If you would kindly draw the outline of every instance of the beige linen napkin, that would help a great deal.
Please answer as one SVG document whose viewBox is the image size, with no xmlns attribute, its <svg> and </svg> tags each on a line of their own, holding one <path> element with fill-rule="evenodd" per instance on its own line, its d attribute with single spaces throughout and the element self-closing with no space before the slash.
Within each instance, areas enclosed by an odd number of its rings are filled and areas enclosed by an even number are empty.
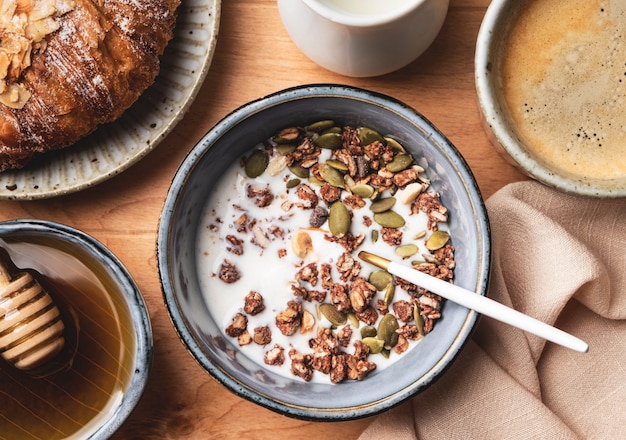
<svg viewBox="0 0 626 440">
<path fill-rule="evenodd" d="M 451 368 L 436 383 L 412 400 L 377 417 L 361 435 L 360 440 L 403 439 L 611 439 L 626 438 L 626 200 L 600 200 L 578 197 L 555 191 L 535 182 L 522 182 L 508 185 L 486 201 L 492 229 L 493 260 L 489 297 L 562 329 L 586 341 L 590 347 L 589 353 L 582 354 L 556 345 L 486 317 L 481 318 L 475 333 Z"/>
</svg>

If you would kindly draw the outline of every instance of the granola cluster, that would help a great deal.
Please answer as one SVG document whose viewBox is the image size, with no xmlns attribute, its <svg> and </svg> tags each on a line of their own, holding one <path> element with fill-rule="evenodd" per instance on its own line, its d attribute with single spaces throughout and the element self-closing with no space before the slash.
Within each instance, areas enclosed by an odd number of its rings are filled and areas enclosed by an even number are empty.
<svg viewBox="0 0 626 440">
<path fill-rule="evenodd" d="M 355 255 L 364 244 L 384 246 L 411 263 L 414 268 L 450 282 L 455 274 L 454 248 L 445 230 L 439 227 L 448 220 L 447 210 L 425 176 L 426 163 L 420 164 L 393 138 L 383 136 L 368 128 L 338 127 L 331 121 L 321 121 L 308 127 L 290 127 L 281 131 L 241 163 L 250 178 L 245 191 L 249 203 L 263 209 L 278 203 L 283 214 L 275 219 L 269 227 L 242 206 L 234 206 L 242 212 L 232 226 L 241 234 L 247 234 L 248 241 L 232 233 L 226 236 L 224 247 L 234 257 L 245 254 L 247 243 L 261 253 L 276 239 L 285 240 L 290 236 L 291 248 L 281 246 L 277 255 L 279 262 L 294 254 L 297 262 L 291 265 L 290 298 L 279 311 L 267 307 L 266 299 L 274 293 L 251 290 L 224 332 L 242 346 L 254 344 L 264 347 L 264 363 L 278 367 L 288 363 L 292 374 L 306 381 L 311 380 L 316 372 L 328 376 L 333 383 L 349 380 L 361 380 L 377 367 L 376 355 L 387 357 L 405 352 L 411 341 L 417 341 L 430 332 L 441 315 L 442 300 L 438 295 L 385 272 L 364 267 Z M 223 259 L 216 277 L 228 284 L 238 283 L 242 269 L 227 257 Z M 317 254 L 314 233 L 322 234 L 323 240 L 341 247 L 339 257 L 331 261 Z M 277 333 L 286 336 L 303 335 L 308 338 L 307 350 L 275 342 Z M 274 315 L 271 325 L 249 326 L 250 317 L 270 312 Z M 283 188 L 272 187 L 255 178 L 264 173 L 281 177 Z M 294 226 L 290 221 L 294 211 L 310 212 L 307 224 Z M 406 223 L 417 223 L 420 216 L 425 229 L 417 234 L 409 234 Z M 405 206 L 404 215 L 397 213 L 399 204 Z"/>
</svg>

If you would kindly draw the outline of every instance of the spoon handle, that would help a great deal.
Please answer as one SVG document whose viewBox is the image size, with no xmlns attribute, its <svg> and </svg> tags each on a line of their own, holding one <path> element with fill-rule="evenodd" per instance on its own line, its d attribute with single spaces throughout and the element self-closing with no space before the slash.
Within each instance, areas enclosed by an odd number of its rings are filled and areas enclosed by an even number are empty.
<svg viewBox="0 0 626 440">
<path fill-rule="evenodd" d="M 574 336 L 484 296 L 416 270 L 410 267 L 393 262 L 367 252 L 363 251 L 358 254 L 363 260 L 385 269 L 390 273 L 428 290 L 462 306 L 538 336 L 555 343 L 579 352 L 588 352 L 588 344 Z"/>
</svg>

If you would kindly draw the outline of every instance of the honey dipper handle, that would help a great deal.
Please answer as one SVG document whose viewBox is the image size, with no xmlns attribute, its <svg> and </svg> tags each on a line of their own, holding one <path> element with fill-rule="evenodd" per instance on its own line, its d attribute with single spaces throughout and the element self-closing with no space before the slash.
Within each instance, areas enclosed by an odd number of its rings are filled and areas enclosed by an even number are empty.
<svg viewBox="0 0 626 440">
<path fill-rule="evenodd" d="M 12 280 L 10 275 L 8 272 L 6 267 L 0 259 L 0 287 L 3 287 L 9 284 L 10 284 L 11 280 Z"/>
</svg>

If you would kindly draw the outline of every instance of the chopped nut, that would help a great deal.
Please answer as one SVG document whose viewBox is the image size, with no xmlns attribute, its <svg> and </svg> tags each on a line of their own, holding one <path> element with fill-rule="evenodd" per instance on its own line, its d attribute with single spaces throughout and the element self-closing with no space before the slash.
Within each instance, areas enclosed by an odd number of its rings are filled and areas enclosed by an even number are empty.
<svg viewBox="0 0 626 440">
<path fill-rule="evenodd" d="M 237 337 L 243 334 L 247 329 L 248 320 L 246 316 L 241 313 L 237 313 L 233 318 L 230 325 L 226 329 L 225 331 L 227 335 L 233 337 Z"/>
<path fill-rule="evenodd" d="M 392 307 L 395 314 L 398 320 L 405 322 L 409 322 L 413 320 L 413 308 L 412 304 L 407 301 L 403 300 L 398 300 L 400 301 L 395 302 Z"/>
<path fill-rule="evenodd" d="M 303 258 L 313 249 L 313 245 L 312 240 L 310 236 L 307 231 L 301 229 L 296 231 L 292 237 L 292 249 L 295 255 L 299 258 Z"/>
<path fill-rule="evenodd" d="M 312 356 L 309 354 L 303 354 L 292 348 L 289 352 L 289 354 L 291 361 L 291 372 L 295 375 L 299 377 L 308 382 L 312 379 L 313 375 L 312 360 Z"/>
<path fill-rule="evenodd" d="M 356 317 L 361 321 L 368 325 L 374 325 L 378 318 L 378 313 L 375 308 L 368 304 L 361 312 L 356 312 Z"/>
<path fill-rule="evenodd" d="M 426 213 L 428 217 L 428 228 L 433 230 L 437 229 L 437 223 L 443 222 L 447 222 L 447 210 L 440 202 L 440 197 L 438 193 L 434 192 L 426 192 L 420 194 L 413 203 L 410 210 L 414 213 L 421 211 Z"/>
<path fill-rule="evenodd" d="M 324 184 L 320 189 L 320 195 L 323 201 L 329 206 L 336 201 L 340 199 L 342 190 L 335 186 L 328 184 Z"/>
<path fill-rule="evenodd" d="M 285 359 L 284 352 L 284 348 L 277 344 L 275 344 L 273 348 L 266 352 L 264 356 L 264 362 L 268 365 L 283 365 Z"/>
<path fill-rule="evenodd" d="M 347 286 L 340 284 L 334 284 L 331 288 L 330 293 L 330 297 L 331 303 L 335 305 L 338 311 L 348 311 L 351 307 Z"/>
<path fill-rule="evenodd" d="M 244 311 L 248 314 L 252 315 L 256 315 L 265 309 L 265 307 L 263 303 L 263 299 L 262 295 L 258 292 L 254 291 L 250 291 L 246 296 L 244 300 Z"/>
<path fill-rule="evenodd" d="M 309 186 L 303 183 L 297 186 L 296 192 L 298 197 L 303 201 L 297 205 L 304 209 L 311 209 L 317 206 L 318 202 L 318 197 L 314 190 Z"/>
<path fill-rule="evenodd" d="M 336 264 L 340 277 L 342 281 L 354 280 L 359 274 L 361 270 L 361 265 L 359 261 L 354 259 L 350 253 L 344 252 L 339 258 Z"/>
<path fill-rule="evenodd" d="M 254 187 L 253 185 L 247 185 L 247 194 L 248 198 L 252 199 L 254 204 L 259 207 L 267 207 L 273 202 L 274 196 L 268 186 L 261 188 Z"/>
<path fill-rule="evenodd" d="M 376 292 L 376 288 L 363 277 L 358 277 L 351 283 L 349 295 L 352 308 L 357 312 L 361 312 L 365 310 Z"/>
<path fill-rule="evenodd" d="M 303 312 L 302 303 L 292 300 L 287 303 L 288 307 L 286 310 L 279 312 L 275 319 L 276 326 L 277 326 L 283 335 L 289 336 L 293 335 L 300 326 Z"/>
<path fill-rule="evenodd" d="M 383 227 L 381 230 L 382 237 L 384 242 L 392 246 L 399 245 L 401 244 L 403 235 L 402 231 L 400 229 L 396 228 Z"/>
<path fill-rule="evenodd" d="M 232 253 L 236 255 L 243 255 L 243 240 L 240 239 L 233 235 L 228 235 L 227 234 L 226 239 L 232 246 L 227 246 L 227 250 Z"/>
<path fill-rule="evenodd" d="M 228 260 L 224 260 L 220 267 L 219 273 L 218 275 L 220 279 L 226 283 L 233 283 L 240 279 L 240 275 L 236 267 L 233 263 Z"/>
<path fill-rule="evenodd" d="M 313 262 L 314 263 L 310 263 L 303 267 L 296 273 L 295 278 L 297 280 L 308 282 L 313 286 L 316 286 L 318 282 L 318 273 L 317 264 Z"/>
<path fill-rule="evenodd" d="M 300 333 L 302 334 L 306 334 L 311 332 L 315 324 L 315 318 L 309 311 L 305 310 L 303 312 L 301 325 L 300 329 Z"/>
<path fill-rule="evenodd" d="M 254 332 L 253 340 L 256 344 L 265 346 L 271 342 L 272 336 L 271 329 L 267 326 L 260 327 L 255 327 Z"/>
</svg>

